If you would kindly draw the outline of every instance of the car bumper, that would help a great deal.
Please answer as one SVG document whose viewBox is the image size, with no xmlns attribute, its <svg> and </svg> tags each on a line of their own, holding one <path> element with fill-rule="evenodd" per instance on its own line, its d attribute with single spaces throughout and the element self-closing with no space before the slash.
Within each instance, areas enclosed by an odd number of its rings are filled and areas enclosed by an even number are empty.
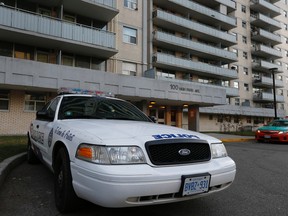
<svg viewBox="0 0 288 216">
<path fill-rule="evenodd" d="M 269 135 L 261 133 L 259 133 L 255 135 L 255 139 L 258 141 L 266 141 L 283 142 L 288 142 L 288 133 L 278 134 L 269 134 Z"/>
<path fill-rule="evenodd" d="M 101 206 L 108 207 L 120 207 L 141 206 L 155 204 L 159 204 L 182 201 L 207 195 L 224 189 L 231 185 L 234 180 L 236 173 L 236 166 L 233 160 L 228 157 L 215 159 L 205 163 L 173 167 L 152 167 L 146 164 L 136 165 L 120 165 L 116 166 L 108 165 L 98 165 L 78 160 L 74 163 L 71 163 L 71 168 L 74 190 L 79 197 Z M 210 187 L 208 192 L 190 196 L 180 197 L 177 196 L 181 186 L 181 175 L 188 175 L 201 174 L 206 173 L 211 174 Z"/>
</svg>

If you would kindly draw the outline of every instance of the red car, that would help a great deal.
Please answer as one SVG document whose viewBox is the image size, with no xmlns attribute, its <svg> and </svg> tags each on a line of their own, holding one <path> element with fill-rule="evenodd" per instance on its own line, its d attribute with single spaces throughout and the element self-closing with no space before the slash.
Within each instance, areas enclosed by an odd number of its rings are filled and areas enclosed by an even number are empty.
<svg viewBox="0 0 288 216">
<path fill-rule="evenodd" d="M 267 141 L 284 142 L 288 142 L 288 119 L 278 119 L 280 120 L 275 120 L 266 125 L 263 126 L 258 128 L 256 131 L 255 136 L 256 141 L 260 142 L 263 141 Z"/>
</svg>

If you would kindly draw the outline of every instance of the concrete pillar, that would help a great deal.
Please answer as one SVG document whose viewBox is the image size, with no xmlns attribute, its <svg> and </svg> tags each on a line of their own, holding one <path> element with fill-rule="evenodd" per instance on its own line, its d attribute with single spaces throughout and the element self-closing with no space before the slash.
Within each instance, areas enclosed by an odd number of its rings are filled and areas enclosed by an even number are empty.
<svg viewBox="0 0 288 216">
<path fill-rule="evenodd" d="M 183 110 L 182 107 L 178 107 L 176 113 L 176 127 L 182 128 L 182 121 L 183 113 L 182 115 Z"/>
<path fill-rule="evenodd" d="M 166 107 L 165 120 L 165 124 L 167 125 L 171 125 L 171 107 L 169 106 Z"/>
<path fill-rule="evenodd" d="M 194 131 L 199 131 L 199 107 L 197 106 L 189 106 L 188 109 L 188 129 Z"/>
</svg>

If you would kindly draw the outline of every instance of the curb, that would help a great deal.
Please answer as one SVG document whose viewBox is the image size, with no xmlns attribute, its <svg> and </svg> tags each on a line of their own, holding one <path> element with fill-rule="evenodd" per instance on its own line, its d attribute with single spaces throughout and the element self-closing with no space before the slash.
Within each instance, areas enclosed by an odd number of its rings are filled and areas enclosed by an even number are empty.
<svg viewBox="0 0 288 216">
<path fill-rule="evenodd" d="M 15 167 L 27 159 L 26 158 L 27 153 L 25 152 L 19 154 L 6 159 L 0 163 L 0 188 L 4 182 L 6 177 L 14 167 Z"/>
<path fill-rule="evenodd" d="M 253 138 L 225 138 L 220 140 L 224 143 L 225 142 L 242 142 L 251 141 L 255 140 L 254 136 Z"/>
</svg>

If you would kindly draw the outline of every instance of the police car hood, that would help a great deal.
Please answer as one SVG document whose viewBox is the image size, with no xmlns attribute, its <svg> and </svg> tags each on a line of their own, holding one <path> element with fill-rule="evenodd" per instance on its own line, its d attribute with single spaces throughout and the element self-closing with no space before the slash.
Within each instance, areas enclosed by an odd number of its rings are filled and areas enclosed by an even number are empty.
<svg viewBox="0 0 288 216">
<path fill-rule="evenodd" d="M 116 140 L 123 139 L 135 139 L 140 141 L 144 141 L 162 139 L 184 138 L 199 139 L 206 140 L 211 143 L 212 142 L 221 142 L 220 140 L 205 134 L 200 133 L 175 127 L 148 122 L 134 121 L 112 120 L 75 120 L 67 122 L 67 126 L 69 125 L 70 128 L 78 128 L 78 132 L 88 135 L 92 136 L 96 136 L 103 141 L 111 140 L 116 139 Z"/>
</svg>

